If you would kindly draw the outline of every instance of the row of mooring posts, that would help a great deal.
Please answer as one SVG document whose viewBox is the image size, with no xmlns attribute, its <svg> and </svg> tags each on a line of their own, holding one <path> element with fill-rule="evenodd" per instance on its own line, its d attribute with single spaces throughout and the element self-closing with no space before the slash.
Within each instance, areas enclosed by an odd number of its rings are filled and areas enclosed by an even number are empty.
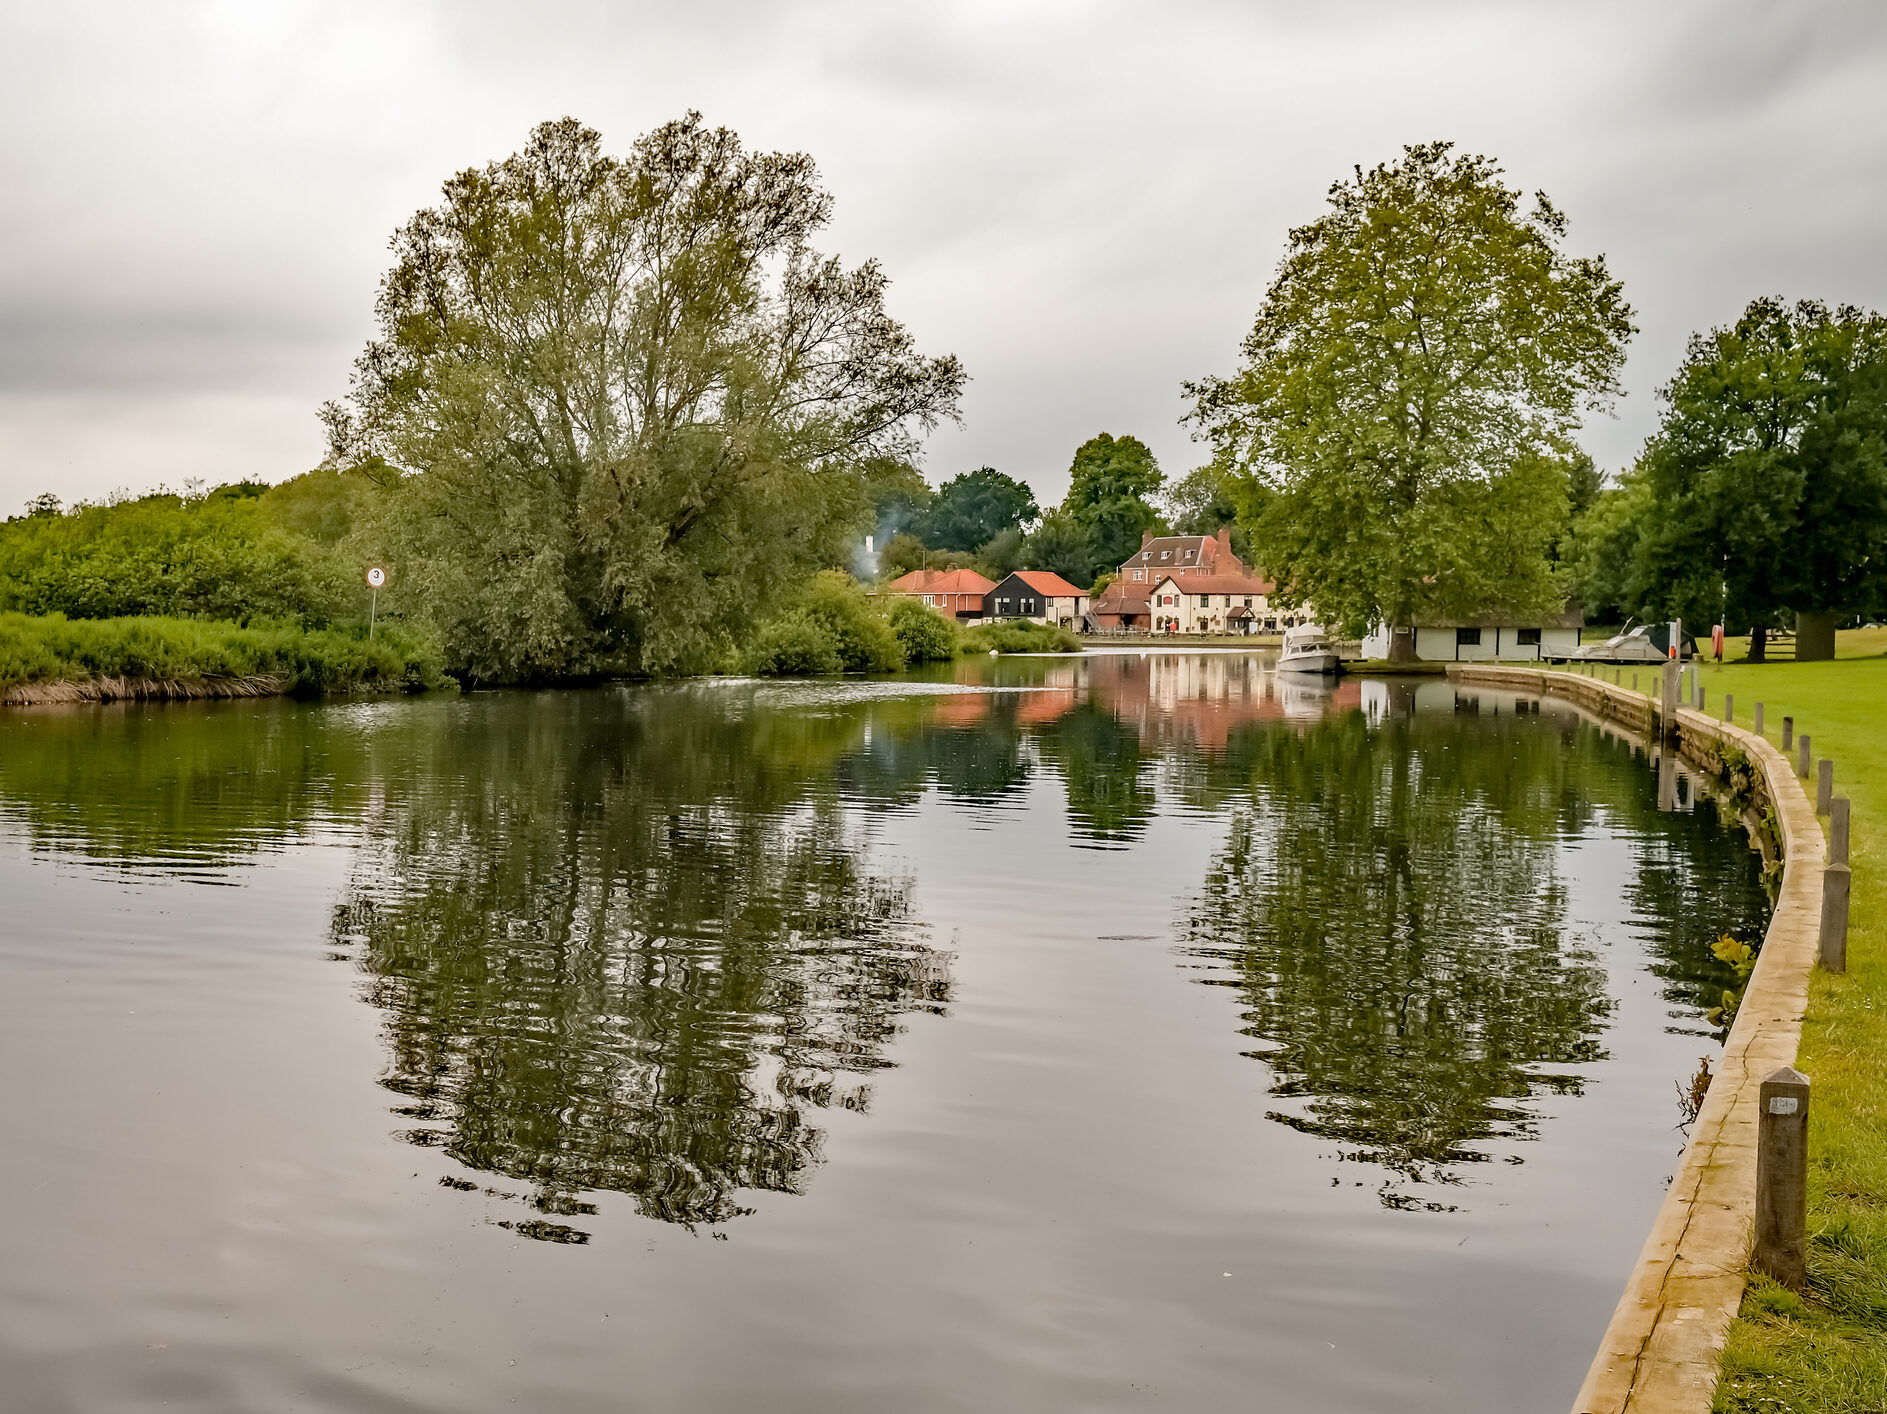
<svg viewBox="0 0 1887 1414">
<path fill-rule="evenodd" d="M 1784 1066 L 1770 1073 L 1760 1084 L 1753 1265 L 1790 1289 L 1806 1287 L 1806 1190 L 1810 1080 L 1792 1067 Z M 1830 820 L 1818 942 L 1818 965 L 1829 973 L 1845 973 L 1851 885 L 1850 850 L 1850 800 L 1834 792 L 1834 763 L 1828 757 L 1814 758 L 1810 733 L 1796 734 L 1793 716 L 1782 717 L 1782 751 L 1786 760 L 1793 749 L 1795 773 L 1806 783 L 1813 777 L 1815 813 Z M 1692 667 L 1687 693 L 1681 664 L 1673 656 L 1662 665 L 1661 719 L 1669 732 L 1679 701 L 1687 696 L 1696 711 L 1705 711 L 1706 693 L 1699 673 Z M 1764 732 L 1764 704 L 1753 704 L 1753 732 L 1760 737 Z M 1725 693 L 1722 721 L 1734 726 L 1734 695 Z M 1623 687 L 1623 669 L 1615 670 L 1612 681 Z M 1632 691 L 1639 691 L 1639 674 L 1632 674 Z"/>
<path fill-rule="evenodd" d="M 1753 1265 L 1782 1284 L 1798 1291 L 1806 1286 L 1806 1186 L 1810 1080 L 1787 1065 L 1765 1077 L 1759 1091 L 1757 1183 Z M 1806 783 L 1813 776 L 1815 813 L 1829 818 L 1826 865 L 1824 869 L 1817 960 L 1823 971 L 1845 973 L 1851 885 L 1850 850 L 1850 799 L 1834 795 L 1834 763 L 1829 757 L 1814 758 L 1811 733 L 1796 734 L 1793 716 L 1782 718 L 1782 748 L 1785 758 L 1793 748 L 1795 774 Z M 1757 704 L 1755 730 L 1762 732 L 1762 706 Z"/>
</svg>

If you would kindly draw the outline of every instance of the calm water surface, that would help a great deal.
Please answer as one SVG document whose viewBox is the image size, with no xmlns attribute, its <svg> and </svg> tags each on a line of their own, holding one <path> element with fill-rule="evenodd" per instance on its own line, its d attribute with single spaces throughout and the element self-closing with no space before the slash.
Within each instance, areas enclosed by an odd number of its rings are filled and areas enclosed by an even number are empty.
<svg viewBox="0 0 1887 1414">
<path fill-rule="evenodd" d="M 1295 687 L 1245 656 L 1133 655 L 967 662 L 931 679 L 805 684 L 719 682 L 399 702 L 15 711 L 0 717 L 0 1309 L 0 1404 L 10 1411 L 1003 1410 L 1553 1411 L 1567 1407 L 1679 1154 L 1674 1084 L 1717 1046 L 1701 1015 L 1725 982 L 1707 948 L 1719 931 L 1756 937 L 1768 912 L 1754 855 L 1707 800 L 1664 813 L 1643 755 L 1565 707 L 1428 681 Z"/>
</svg>

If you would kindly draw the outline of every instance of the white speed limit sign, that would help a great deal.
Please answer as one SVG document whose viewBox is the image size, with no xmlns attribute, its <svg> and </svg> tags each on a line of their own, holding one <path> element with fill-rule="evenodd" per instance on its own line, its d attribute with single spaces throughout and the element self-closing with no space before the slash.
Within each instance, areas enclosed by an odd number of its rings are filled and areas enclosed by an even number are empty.
<svg viewBox="0 0 1887 1414">
<path fill-rule="evenodd" d="M 376 589 L 384 585 L 387 577 L 383 568 L 377 566 L 367 569 L 366 580 L 369 585 Z"/>
</svg>

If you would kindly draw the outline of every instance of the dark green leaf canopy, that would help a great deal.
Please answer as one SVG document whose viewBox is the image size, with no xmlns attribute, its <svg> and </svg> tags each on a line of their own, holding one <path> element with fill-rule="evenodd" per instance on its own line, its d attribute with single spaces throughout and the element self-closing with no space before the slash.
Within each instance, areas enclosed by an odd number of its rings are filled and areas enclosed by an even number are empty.
<svg viewBox="0 0 1887 1414">
<path fill-rule="evenodd" d="M 873 261 L 849 268 L 811 248 L 832 207 L 806 155 L 747 152 L 735 134 L 691 114 L 641 137 L 623 159 L 604 154 L 598 134 L 570 118 L 540 125 L 520 153 L 448 180 L 440 205 L 420 212 L 398 233 L 377 306 L 379 333 L 360 358 L 350 409 L 325 412 L 339 463 L 380 455 L 393 472 L 376 545 L 439 623 L 454 654 L 477 679 L 552 677 L 619 669 L 654 671 L 715 662 L 781 589 L 837 558 L 872 526 L 871 465 L 912 457 L 917 434 L 954 413 L 964 376 L 954 357 L 925 358 L 885 308 L 886 277 Z"/>
<path fill-rule="evenodd" d="M 1668 405 L 1661 427 L 1648 442 L 1632 482 L 1637 489 L 1630 525 L 1637 546 L 1627 596 L 1639 611 L 1743 627 L 1772 624 L 1784 613 L 1819 615 L 1877 611 L 1887 600 L 1887 318 L 1856 308 L 1766 298 L 1753 301 L 1734 325 L 1696 336 L 1663 397 Z"/>
<path fill-rule="evenodd" d="M 1357 629 L 1382 616 L 1402 624 L 1427 613 L 1555 608 L 1561 594 L 1547 556 L 1566 512 L 1564 458 L 1585 409 L 1605 406 L 1614 394 L 1633 315 L 1602 257 L 1575 257 L 1564 249 L 1567 220 L 1542 192 L 1527 211 L 1494 162 L 1435 141 L 1331 186 L 1326 214 L 1295 231 L 1232 376 L 1191 382 L 1192 417 L 1214 443 L 1216 461 L 1241 484 L 1257 553 L 1285 602 L 1313 602 L 1325 619 Z"/>
<path fill-rule="evenodd" d="M 942 549 L 974 551 L 1005 531 L 1022 529 L 1035 520 L 1040 513 L 1029 486 L 990 467 L 985 466 L 943 482 L 929 508 L 915 519 L 910 529 L 928 546 Z"/>
</svg>

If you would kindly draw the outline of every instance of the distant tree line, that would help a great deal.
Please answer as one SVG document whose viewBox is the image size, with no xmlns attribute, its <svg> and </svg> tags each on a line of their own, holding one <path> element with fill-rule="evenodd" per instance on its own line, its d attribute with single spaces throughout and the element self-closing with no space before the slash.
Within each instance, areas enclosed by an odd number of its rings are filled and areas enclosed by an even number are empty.
<svg viewBox="0 0 1887 1414">
<path fill-rule="evenodd" d="M 1576 590 L 1599 619 L 1675 617 L 1752 636 L 1751 656 L 1761 658 L 1770 630 L 1799 628 L 1798 657 L 1832 657 L 1834 628 L 1843 619 L 1887 617 L 1887 319 L 1856 308 L 1764 298 L 1752 302 L 1735 324 L 1695 336 L 1675 376 L 1662 391 L 1663 421 L 1634 464 L 1576 518 L 1570 556 Z"/>
</svg>

